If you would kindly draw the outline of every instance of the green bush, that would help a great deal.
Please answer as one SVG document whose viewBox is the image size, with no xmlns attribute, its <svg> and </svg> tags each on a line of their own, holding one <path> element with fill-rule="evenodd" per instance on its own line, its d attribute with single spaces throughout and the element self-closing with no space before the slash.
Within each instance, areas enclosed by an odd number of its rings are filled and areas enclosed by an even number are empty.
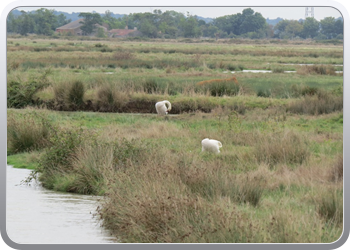
<svg viewBox="0 0 350 250">
<path fill-rule="evenodd" d="M 47 75 L 51 72 L 50 70 L 46 70 L 44 74 L 36 78 L 33 78 L 28 81 L 23 83 L 15 81 L 10 81 L 7 86 L 7 108 L 22 108 L 33 104 L 33 100 L 34 94 L 38 92 L 40 90 L 49 85 L 49 80 L 48 82 Z"/>
<path fill-rule="evenodd" d="M 56 106 L 56 107 L 60 107 L 60 109 L 67 110 L 74 110 L 78 108 L 81 108 L 84 104 L 85 86 L 82 81 L 77 80 L 76 81 L 70 82 L 66 82 L 54 85 L 54 99 Z"/>
<path fill-rule="evenodd" d="M 84 103 L 85 86 L 84 86 L 83 82 L 79 81 L 74 81 L 71 85 L 68 92 L 68 104 L 75 107 L 81 107 Z"/>
</svg>

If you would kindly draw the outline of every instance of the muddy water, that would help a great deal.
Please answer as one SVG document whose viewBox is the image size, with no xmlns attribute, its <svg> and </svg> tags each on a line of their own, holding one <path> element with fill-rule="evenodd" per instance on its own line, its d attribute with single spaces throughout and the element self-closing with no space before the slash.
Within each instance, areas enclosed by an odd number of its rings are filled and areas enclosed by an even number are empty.
<svg viewBox="0 0 350 250">
<path fill-rule="evenodd" d="M 44 243 L 48 244 L 63 243 L 67 244 L 76 243 L 111 243 L 115 242 L 113 238 L 109 236 L 108 232 L 101 228 L 99 222 L 91 215 L 95 212 L 97 205 L 97 198 L 92 196 L 56 192 L 44 189 L 33 182 L 30 186 L 20 184 L 29 174 L 31 170 L 21 169 L 17 169 L 7 165 L 6 182 L 7 182 L 6 199 L 6 223 L 7 233 L 10 239 L 18 244 L 31 243 L 37 244 Z"/>
</svg>

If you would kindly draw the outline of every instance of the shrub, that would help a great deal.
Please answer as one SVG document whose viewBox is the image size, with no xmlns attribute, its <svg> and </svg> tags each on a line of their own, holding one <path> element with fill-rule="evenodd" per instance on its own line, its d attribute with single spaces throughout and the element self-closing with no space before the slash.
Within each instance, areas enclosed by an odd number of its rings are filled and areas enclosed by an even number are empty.
<svg viewBox="0 0 350 250">
<path fill-rule="evenodd" d="M 128 97 L 122 94 L 110 85 L 106 84 L 100 86 L 97 91 L 96 93 L 97 97 L 97 105 L 100 111 L 104 111 L 113 112 L 117 111 L 123 107 L 128 100 Z"/>
<path fill-rule="evenodd" d="M 85 86 L 84 86 L 83 82 L 79 81 L 76 81 L 72 82 L 67 94 L 68 96 L 68 104 L 75 107 L 81 107 L 84 103 Z"/>
<path fill-rule="evenodd" d="M 53 86 L 54 94 L 54 98 L 57 109 L 58 108 L 62 110 L 74 110 L 83 106 L 84 102 L 85 87 L 82 81 L 76 80 L 78 81 L 58 83 Z"/>
<path fill-rule="evenodd" d="M 33 98 L 35 94 L 36 93 L 40 90 L 49 85 L 49 81 L 48 81 L 47 77 L 51 72 L 50 70 L 46 70 L 43 75 L 39 76 L 40 77 L 30 79 L 28 82 L 22 83 L 15 81 L 10 81 L 7 86 L 7 107 L 10 108 L 22 108 L 29 105 L 33 104 Z"/>
</svg>

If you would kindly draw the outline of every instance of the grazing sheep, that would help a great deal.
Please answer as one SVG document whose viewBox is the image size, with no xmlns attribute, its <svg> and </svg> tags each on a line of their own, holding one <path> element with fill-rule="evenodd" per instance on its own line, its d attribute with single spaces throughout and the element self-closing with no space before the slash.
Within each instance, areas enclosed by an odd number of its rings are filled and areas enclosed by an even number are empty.
<svg viewBox="0 0 350 250">
<path fill-rule="evenodd" d="M 207 151 L 216 153 L 220 153 L 219 147 L 220 148 L 222 147 L 222 143 L 219 141 L 212 139 L 204 138 L 201 143 L 202 145 L 202 152 Z"/>
<path fill-rule="evenodd" d="M 171 103 L 169 101 L 165 100 L 163 101 L 157 102 L 155 105 L 157 113 L 159 114 L 157 115 L 167 115 L 168 113 L 171 109 Z"/>
</svg>

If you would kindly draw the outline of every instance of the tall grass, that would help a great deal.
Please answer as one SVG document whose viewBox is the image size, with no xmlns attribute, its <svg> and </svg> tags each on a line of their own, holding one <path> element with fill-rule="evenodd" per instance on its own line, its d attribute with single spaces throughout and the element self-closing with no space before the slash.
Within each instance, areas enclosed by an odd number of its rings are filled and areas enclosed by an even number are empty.
<svg viewBox="0 0 350 250">
<path fill-rule="evenodd" d="M 321 192 L 321 194 L 315 202 L 316 202 L 317 210 L 318 214 L 326 220 L 326 222 L 331 223 L 338 224 L 342 223 L 343 219 L 343 196 L 342 198 L 343 193 L 336 190 L 328 190 Z"/>
<path fill-rule="evenodd" d="M 82 81 L 76 80 L 72 82 L 64 82 L 57 84 L 56 83 L 53 87 L 55 106 L 62 110 L 75 110 L 83 107 L 84 104 L 85 86 Z"/>
<path fill-rule="evenodd" d="M 298 134 L 293 131 L 284 131 L 276 133 L 261 135 L 257 140 L 256 144 L 254 148 L 254 154 L 259 162 L 263 162 L 272 166 L 280 163 L 289 164 L 301 164 L 307 161 L 310 154 L 308 143 L 307 139 L 303 136 Z"/>
<path fill-rule="evenodd" d="M 20 152 L 31 151 L 35 150 L 42 149 L 49 145 L 49 135 L 50 133 L 48 125 L 46 121 L 37 116 L 35 112 L 31 113 L 28 113 L 21 116 L 15 116 L 9 113 L 7 119 L 7 146 L 8 154 L 15 154 Z"/>
<path fill-rule="evenodd" d="M 291 103 L 287 106 L 287 111 L 291 112 L 291 113 L 316 115 L 332 113 L 332 112 L 339 111 L 343 110 L 343 96 L 337 95 L 327 92 L 319 90 L 316 95 L 311 96 L 307 95 L 300 100 L 299 101 L 295 101 Z"/>
</svg>

